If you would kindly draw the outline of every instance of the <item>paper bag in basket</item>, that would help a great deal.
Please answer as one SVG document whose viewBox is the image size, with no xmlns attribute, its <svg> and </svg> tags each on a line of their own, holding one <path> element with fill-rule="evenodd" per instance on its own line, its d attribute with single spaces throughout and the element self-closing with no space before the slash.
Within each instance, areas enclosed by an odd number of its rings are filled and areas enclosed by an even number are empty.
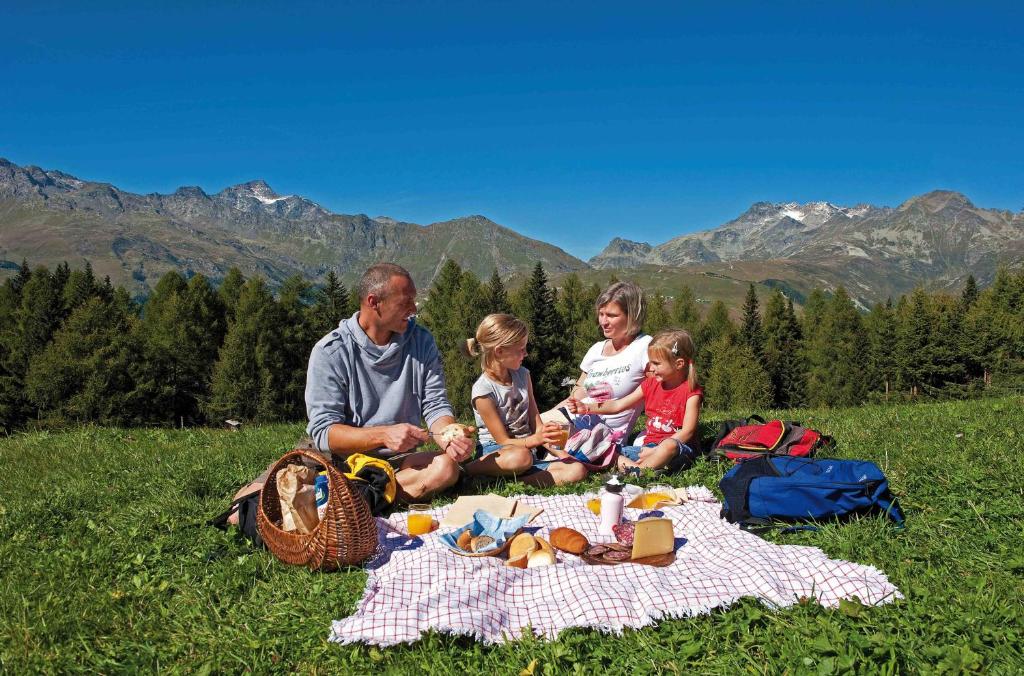
<svg viewBox="0 0 1024 676">
<path fill-rule="evenodd" d="M 309 533 L 314 529 L 319 521 L 316 508 L 315 487 L 316 472 L 313 468 L 292 464 L 278 471 L 276 480 L 281 507 L 282 519 L 281 528 L 286 531 L 296 531 L 300 533 Z"/>
</svg>

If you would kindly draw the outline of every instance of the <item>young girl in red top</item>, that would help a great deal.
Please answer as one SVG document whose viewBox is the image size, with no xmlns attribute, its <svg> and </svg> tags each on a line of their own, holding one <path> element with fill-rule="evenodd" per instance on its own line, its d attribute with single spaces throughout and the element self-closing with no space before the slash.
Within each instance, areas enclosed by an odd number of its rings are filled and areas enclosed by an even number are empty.
<svg viewBox="0 0 1024 676">
<path fill-rule="evenodd" d="M 689 444 L 695 439 L 703 391 L 698 383 L 693 359 L 695 351 L 692 339 L 685 330 L 669 329 L 656 334 L 648 347 L 649 360 L 646 377 L 633 392 L 620 399 L 586 404 L 573 400 L 569 403 L 570 412 L 608 414 L 632 408 L 643 399 L 648 426 L 641 445 L 624 447 L 618 462 L 620 470 L 636 467 L 676 471 L 688 468 L 694 463 L 697 454 Z"/>
</svg>

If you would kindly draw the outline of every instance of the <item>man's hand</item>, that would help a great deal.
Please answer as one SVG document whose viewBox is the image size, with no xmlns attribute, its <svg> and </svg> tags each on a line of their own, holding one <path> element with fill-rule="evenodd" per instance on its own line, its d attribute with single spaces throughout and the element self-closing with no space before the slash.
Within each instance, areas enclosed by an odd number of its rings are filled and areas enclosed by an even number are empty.
<svg viewBox="0 0 1024 676">
<path fill-rule="evenodd" d="M 474 439 L 470 437 L 461 436 L 450 441 L 443 450 L 450 457 L 457 462 L 461 463 L 471 458 L 475 452 L 475 444 Z"/>
<path fill-rule="evenodd" d="M 383 445 L 395 453 L 404 453 L 427 441 L 429 434 L 417 426 L 405 423 L 397 424 L 383 427 Z"/>
</svg>

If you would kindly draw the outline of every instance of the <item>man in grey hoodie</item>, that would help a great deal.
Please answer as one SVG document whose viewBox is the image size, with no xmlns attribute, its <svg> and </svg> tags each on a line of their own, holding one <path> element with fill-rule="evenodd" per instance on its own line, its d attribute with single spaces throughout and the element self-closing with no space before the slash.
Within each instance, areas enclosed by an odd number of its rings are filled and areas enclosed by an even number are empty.
<svg viewBox="0 0 1024 676">
<path fill-rule="evenodd" d="M 309 422 L 307 430 L 319 450 L 339 454 L 358 452 L 394 459 L 400 495 L 406 502 L 421 499 L 452 486 L 459 477 L 459 464 L 473 456 L 473 440 L 461 437 L 445 445 L 440 454 L 430 452 L 408 453 L 455 420 L 446 392 L 440 355 L 432 335 L 414 322 L 416 288 L 408 272 L 398 265 L 383 263 L 370 266 L 359 283 L 360 309 L 315 345 L 309 359 L 305 397 Z M 424 421 L 430 433 L 420 426 Z"/>
</svg>

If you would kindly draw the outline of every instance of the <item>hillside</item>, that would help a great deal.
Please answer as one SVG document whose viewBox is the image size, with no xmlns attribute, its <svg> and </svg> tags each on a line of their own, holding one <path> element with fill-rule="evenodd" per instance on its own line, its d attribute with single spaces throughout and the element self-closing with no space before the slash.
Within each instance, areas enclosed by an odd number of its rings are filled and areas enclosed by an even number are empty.
<svg viewBox="0 0 1024 676">
<path fill-rule="evenodd" d="M 656 265 L 719 273 L 721 264 L 737 265 L 757 262 L 786 271 L 799 270 L 801 282 L 816 280 L 810 285 L 842 282 L 853 296 L 865 303 L 904 293 L 921 284 L 934 289 L 957 289 L 972 273 L 983 285 L 991 280 L 999 264 L 1018 266 L 1024 259 L 1024 213 L 979 208 L 963 195 L 952 191 L 934 191 L 908 200 L 896 208 L 863 205 L 847 208 L 824 202 L 774 204 L 760 201 L 736 219 L 707 231 L 679 236 L 656 246 L 617 238 L 589 262 L 598 269 L 620 269 Z"/>
<path fill-rule="evenodd" d="M 554 280 L 576 271 L 588 282 L 604 283 L 611 275 L 637 281 L 649 290 L 671 296 L 686 282 L 700 298 L 739 306 L 748 281 L 763 291 L 780 287 L 798 304 L 814 286 L 830 290 L 842 284 L 862 307 L 923 285 L 932 290 L 957 290 L 971 274 L 984 286 L 1001 263 L 1016 268 L 1024 262 L 1024 214 L 978 207 L 960 193 L 937 190 L 908 200 L 896 208 L 866 205 L 843 207 L 824 202 L 784 203 L 757 202 L 735 219 L 707 231 L 683 235 L 657 245 L 618 237 L 587 263 L 550 244 L 523 236 L 478 214 L 422 226 L 381 216 L 335 214 L 303 196 L 278 194 L 263 180 L 248 181 L 211 194 L 198 187 L 182 187 L 169 194 L 133 194 L 106 183 L 87 181 L 59 171 L 19 166 L 0 158 L 0 274 L 16 269 L 23 259 L 52 267 L 65 260 L 77 267 L 87 258 L 97 272 L 142 295 L 168 270 L 203 274 L 216 281 L 235 265 L 247 275 L 263 275 L 274 285 L 296 272 L 316 282 L 332 269 L 348 284 L 372 261 L 391 260 L 408 267 L 423 290 L 449 258 L 486 279 L 496 268 L 510 286 L 516 286 L 539 260 Z"/>
<path fill-rule="evenodd" d="M 197 187 L 183 187 L 170 194 L 135 195 L 108 184 L 85 181 L 61 172 L 17 166 L 0 158 L 0 268 L 15 269 L 23 258 L 52 267 L 65 259 L 74 266 L 88 258 L 97 273 L 143 293 L 165 272 L 173 269 L 219 279 L 234 265 L 248 275 L 262 274 L 274 284 L 297 272 L 315 281 L 332 269 L 350 283 L 369 263 L 387 259 L 406 266 L 422 286 L 428 285 L 437 269 L 449 257 L 484 278 L 497 268 L 504 276 L 527 271 L 539 260 L 553 273 L 585 269 L 587 264 L 554 246 L 521 235 L 482 216 L 470 216 L 423 226 L 382 217 L 335 214 L 300 196 L 276 194 L 264 181 L 252 181 L 209 194 Z"/>
<path fill-rule="evenodd" d="M 223 533 L 202 524 L 227 506 L 230 494 L 296 442 L 302 424 L 250 426 L 237 433 L 208 429 L 118 429 L 93 426 L 14 435 L 0 440 L 0 552 L 5 562 L 0 599 L 0 664 L 11 673 L 70 672 L 251 672 L 515 673 L 535 661 L 537 673 L 649 673 L 666 664 L 684 673 L 784 672 L 798 665 L 818 672 L 911 673 L 948 671 L 1016 673 L 1024 659 L 1020 539 L 1024 515 L 1019 493 L 1006 483 L 1024 470 L 1017 448 L 1024 419 L 1024 399 L 1012 397 L 948 403 L 777 411 L 770 415 L 808 421 L 837 440 L 837 457 L 873 460 L 883 468 L 908 517 L 907 530 L 897 532 L 881 517 L 823 524 L 821 530 L 763 536 L 781 544 L 821 548 L 828 556 L 880 567 L 906 598 L 877 608 L 851 602 L 829 610 L 806 598 L 787 609 L 773 609 L 749 599 L 697 617 L 660 618 L 650 627 L 618 634 L 582 629 L 565 632 L 556 641 L 524 640 L 486 646 L 440 633 L 388 650 L 326 642 L 331 623 L 354 612 L 367 578 L 359 567 L 325 575 L 279 564 L 266 550 L 254 550 L 234 532 Z M 635 479 L 641 484 L 704 485 L 714 490 L 727 466 L 703 461 L 681 475 Z M 539 492 L 580 494 L 600 488 L 601 476 L 582 484 Z M 752 411 L 706 415 L 701 432 L 713 436 L 720 420 Z M 520 483 L 502 482 L 487 489 L 509 496 L 524 493 Z M 439 507 L 455 498 L 449 493 L 435 502 Z"/>
</svg>

